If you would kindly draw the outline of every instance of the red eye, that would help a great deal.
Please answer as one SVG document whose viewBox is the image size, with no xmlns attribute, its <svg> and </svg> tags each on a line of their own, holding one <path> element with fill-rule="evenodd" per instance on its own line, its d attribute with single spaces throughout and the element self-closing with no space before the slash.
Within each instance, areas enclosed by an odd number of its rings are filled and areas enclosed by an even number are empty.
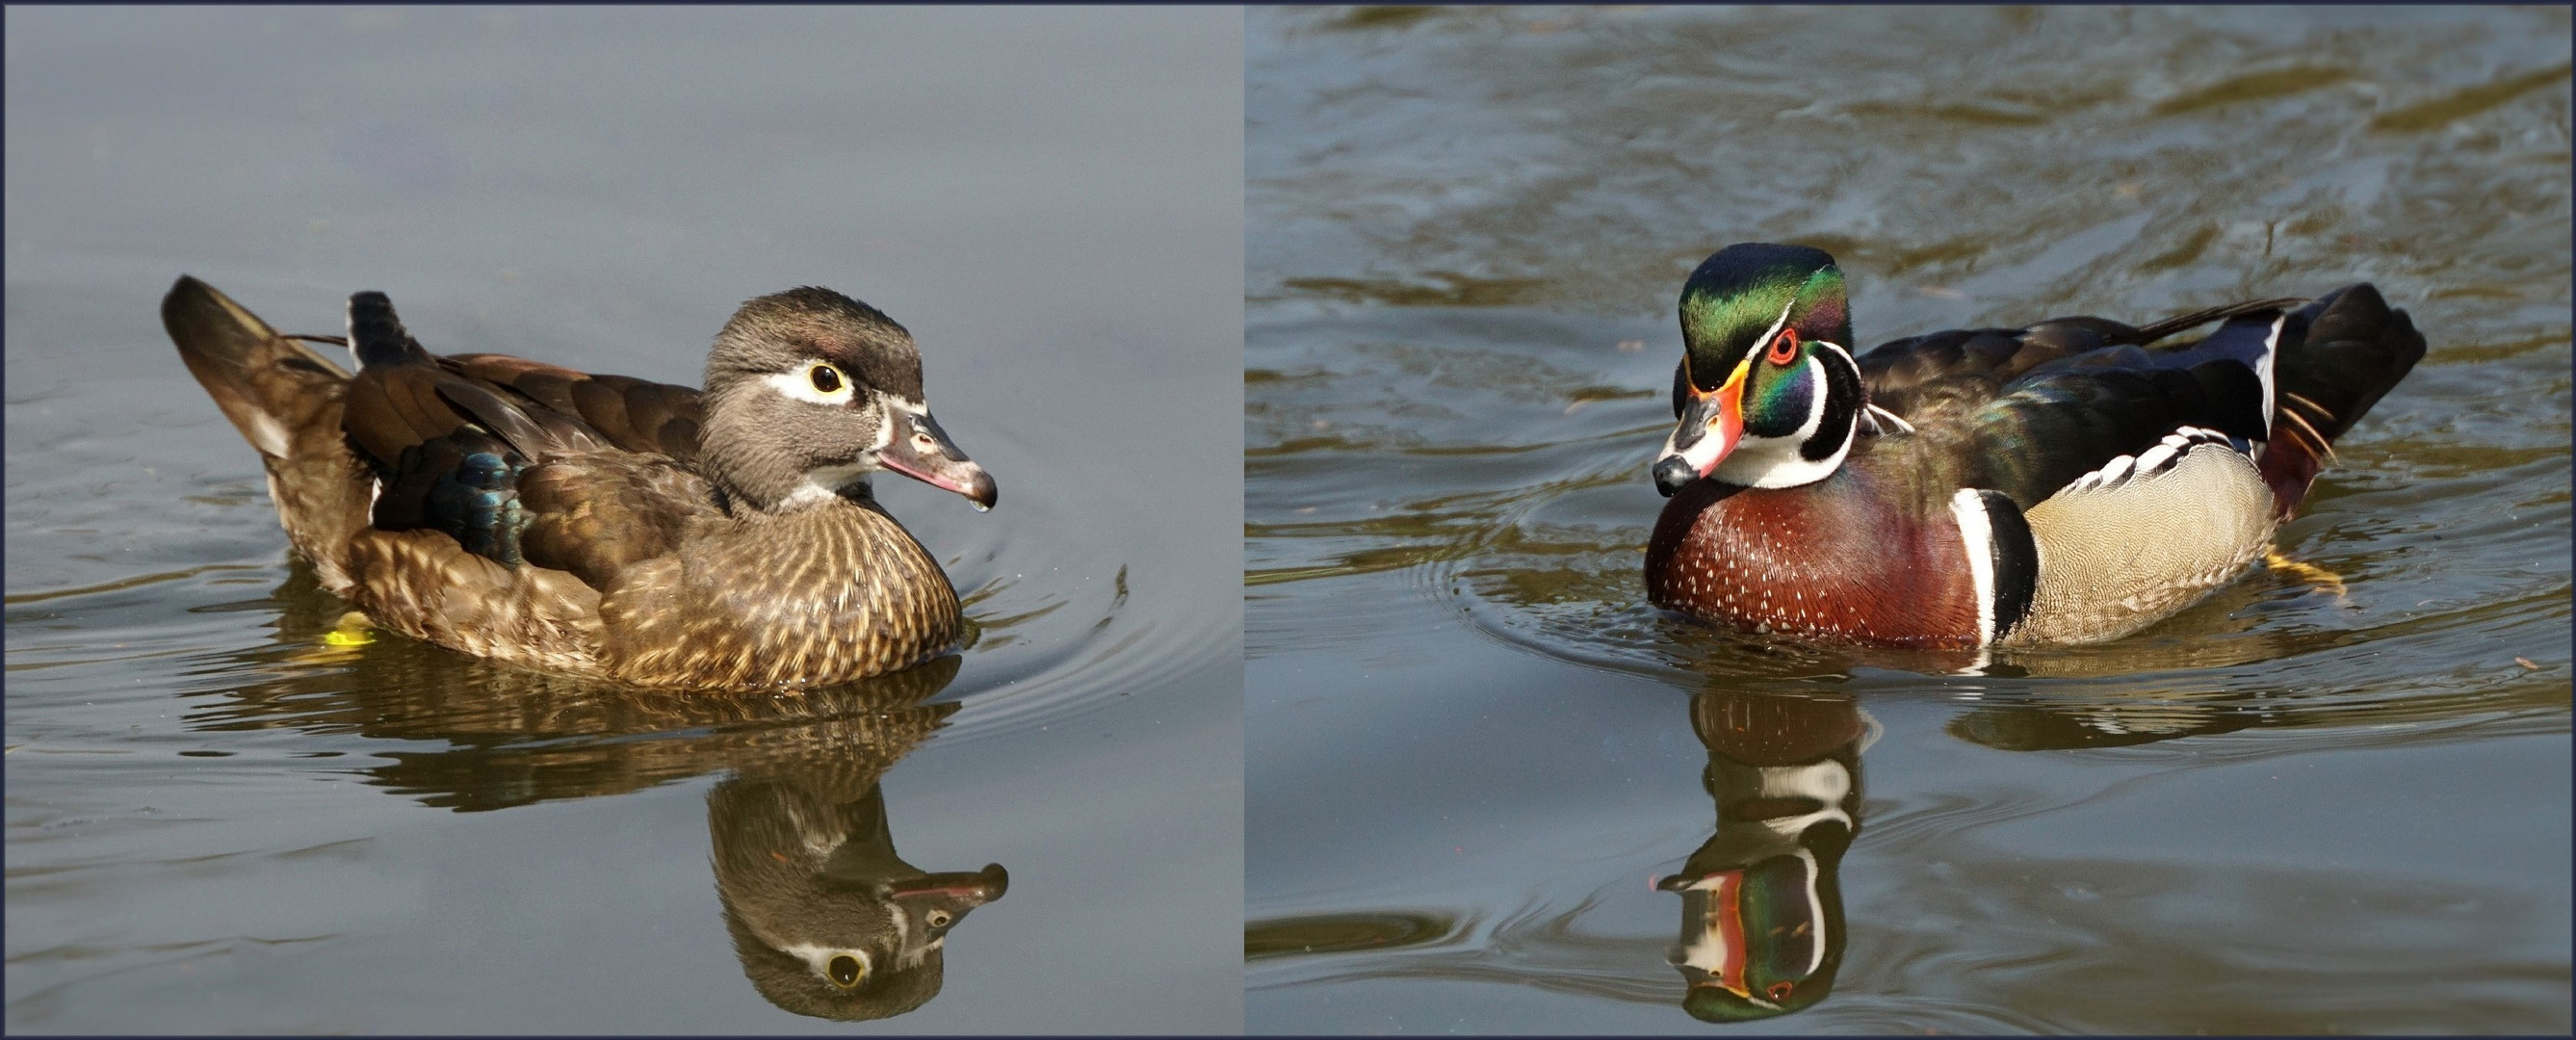
<svg viewBox="0 0 2576 1040">
<path fill-rule="evenodd" d="M 1801 346 L 1794 329 L 1783 328 L 1771 344 L 1766 354 L 1766 360 L 1775 365 L 1785 366 L 1797 358 Z"/>
<path fill-rule="evenodd" d="M 1769 997 L 1775 1002 L 1787 999 L 1794 992 L 1794 983 L 1783 981 L 1772 984 L 1766 991 Z"/>
</svg>

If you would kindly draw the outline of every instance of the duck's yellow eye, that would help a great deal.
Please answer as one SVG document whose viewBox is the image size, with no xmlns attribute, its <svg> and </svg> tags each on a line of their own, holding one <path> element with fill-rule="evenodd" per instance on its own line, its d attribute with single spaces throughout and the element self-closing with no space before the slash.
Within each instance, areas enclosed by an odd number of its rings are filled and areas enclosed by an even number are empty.
<svg viewBox="0 0 2576 1040">
<path fill-rule="evenodd" d="M 828 364 L 816 364 L 809 371 L 810 380 L 817 391 L 827 394 L 838 393 L 844 385 L 841 373 L 834 367 Z"/>
<path fill-rule="evenodd" d="M 829 976 L 833 983 L 841 988 L 848 989 L 857 986 L 865 974 L 864 965 L 856 958 L 848 954 L 839 954 L 831 958 L 826 965 Z"/>
</svg>

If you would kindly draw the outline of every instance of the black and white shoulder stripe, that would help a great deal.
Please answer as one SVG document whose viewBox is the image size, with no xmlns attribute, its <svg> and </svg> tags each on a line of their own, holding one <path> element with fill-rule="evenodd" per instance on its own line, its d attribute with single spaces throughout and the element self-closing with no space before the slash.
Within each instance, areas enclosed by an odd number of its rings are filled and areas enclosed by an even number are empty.
<svg viewBox="0 0 2576 1040">
<path fill-rule="evenodd" d="M 1992 490 L 1965 488 L 1955 494 L 1950 505 L 1961 535 L 1977 599 L 1978 645 L 1992 645 L 2018 628 L 2030 610 L 2036 590 L 2038 567 L 2036 543 L 2021 510 L 2005 494 Z"/>
</svg>

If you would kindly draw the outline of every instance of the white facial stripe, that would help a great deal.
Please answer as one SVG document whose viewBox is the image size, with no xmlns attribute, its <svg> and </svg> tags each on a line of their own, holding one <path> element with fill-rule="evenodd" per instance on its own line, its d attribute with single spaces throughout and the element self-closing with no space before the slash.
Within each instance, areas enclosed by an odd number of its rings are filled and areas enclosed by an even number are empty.
<svg viewBox="0 0 2576 1040">
<path fill-rule="evenodd" d="M 775 373 L 762 377 L 762 381 L 771 386 L 783 395 L 795 400 L 821 405 L 840 407 L 848 405 L 853 399 L 853 386 L 845 373 L 841 374 L 839 389 L 827 393 L 816 388 L 811 375 L 813 366 L 809 365 L 789 372 Z"/>
<path fill-rule="evenodd" d="M 1790 313 L 1794 308 L 1797 301 L 1794 295 L 1766 332 L 1756 341 L 1748 352 L 1748 355 L 1767 351 L 1773 339 L 1785 325 Z"/>
<path fill-rule="evenodd" d="M 1826 412 L 1828 384 L 1823 362 L 1819 358 L 1811 357 L 1805 362 L 1811 382 L 1810 411 L 1807 419 L 1793 436 L 1794 440 L 1802 442 L 1812 437 L 1820 428 Z"/>
</svg>

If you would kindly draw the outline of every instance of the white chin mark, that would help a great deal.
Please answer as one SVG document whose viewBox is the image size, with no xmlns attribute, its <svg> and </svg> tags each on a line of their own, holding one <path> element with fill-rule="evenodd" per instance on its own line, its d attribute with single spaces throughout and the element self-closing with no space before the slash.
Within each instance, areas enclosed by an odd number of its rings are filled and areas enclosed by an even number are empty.
<svg viewBox="0 0 2576 1040">
<path fill-rule="evenodd" d="M 781 506 L 800 507 L 826 503 L 839 497 L 843 489 L 854 487 L 865 488 L 868 483 L 867 474 L 876 468 L 873 464 L 856 463 L 842 466 L 823 467 L 808 471 L 804 482 L 780 500 Z"/>
<path fill-rule="evenodd" d="M 1807 460 L 1799 452 L 1800 438 L 1747 438 L 1721 463 L 1713 475 L 1724 483 L 1757 488 L 1785 488 L 1816 482 L 1830 476 L 1838 469 L 1849 449 L 1848 439 L 1841 451 L 1823 460 Z"/>
<path fill-rule="evenodd" d="M 838 497 L 837 490 L 825 487 L 809 480 L 781 499 L 779 504 L 783 507 L 799 508 L 822 504 Z"/>
</svg>

